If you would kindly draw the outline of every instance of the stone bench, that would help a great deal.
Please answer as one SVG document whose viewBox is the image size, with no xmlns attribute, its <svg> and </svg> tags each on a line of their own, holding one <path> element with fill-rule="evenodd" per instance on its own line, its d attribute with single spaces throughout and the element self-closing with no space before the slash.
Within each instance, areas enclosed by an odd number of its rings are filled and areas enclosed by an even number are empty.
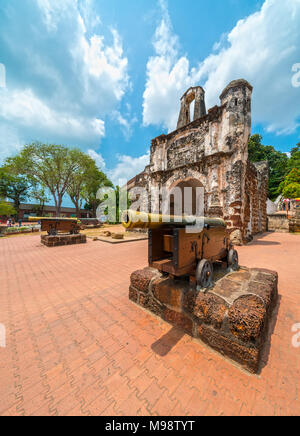
<svg viewBox="0 0 300 436">
<path fill-rule="evenodd" d="M 242 268 L 237 272 L 228 274 L 219 279 L 214 286 L 205 293 L 197 293 L 195 286 L 184 280 L 165 277 L 156 270 L 148 268 L 134 272 L 131 276 L 131 283 L 129 291 L 129 299 L 153 313 L 164 320 L 182 329 L 190 335 L 201 340 L 214 349 L 237 362 L 252 373 L 257 373 L 259 369 L 260 357 L 266 339 L 269 321 L 277 302 L 278 293 L 277 289 L 278 281 L 278 276 L 276 272 L 262 269 L 250 269 Z"/>
</svg>

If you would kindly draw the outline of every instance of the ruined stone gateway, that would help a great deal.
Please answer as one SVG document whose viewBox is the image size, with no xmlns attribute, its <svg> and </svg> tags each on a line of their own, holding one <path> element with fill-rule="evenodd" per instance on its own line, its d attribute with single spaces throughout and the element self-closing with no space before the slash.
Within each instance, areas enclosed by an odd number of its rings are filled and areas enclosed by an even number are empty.
<svg viewBox="0 0 300 436">
<path fill-rule="evenodd" d="M 248 158 L 248 143 L 251 131 L 251 107 L 252 87 L 245 79 L 233 80 L 220 95 L 220 106 L 216 106 L 206 111 L 204 90 L 200 87 L 190 88 L 182 97 L 177 130 L 167 135 L 162 135 L 152 140 L 150 164 L 143 172 L 127 184 L 129 189 L 135 186 L 146 187 L 150 196 L 152 188 L 160 189 L 165 188 L 171 193 L 173 189 L 177 187 L 181 189 L 184 204 L 184 187 L 190 187 L 196 192 L 196 187 L 203 187 L 205 192 L 204 199 L 204 212 L 206 216 L 218 216 L 224 218 L 232 234 L 235 243 L 247 242 L 254 235 L 267 229 L 267 213 L 266 209 L 268 188 L 268 163 L 251 164 Z M 162 198 L 158 198 L 157 204 L 152 204 L 152 211 L 158 212 L 163 210 Z M 193 213 L 195 213 L 197 199 L 193 192 Z M 190 107 L 194 100 L 194 114 L 192 123 Z"/>
</svg>

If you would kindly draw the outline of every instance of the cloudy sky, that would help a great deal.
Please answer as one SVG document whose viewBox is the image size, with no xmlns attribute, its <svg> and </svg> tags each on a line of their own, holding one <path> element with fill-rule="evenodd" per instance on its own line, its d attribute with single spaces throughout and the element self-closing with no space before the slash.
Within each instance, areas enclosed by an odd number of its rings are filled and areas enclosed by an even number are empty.
<svg viewBox="0 0 300 436">
<path fill-rule="evenodd" d="M 274 145 L 277 149 L 288 152 L 300 139 L 300 0 L 217 0 L 213 2 L 200 0 L 55 0 L 0 0 L 0 161 L 15 153 L 25 144 L 34 140 L 79 147 L 88 152 L 116 183 L 121 179 L 129 179 L 142 170 L 149 162 L 149 150 L 152 138 L 175 128 L 179 110 L 179 98 L 188 87 L 199 84 L 205 88 L 208 108 L 219 103 L 220 92 L 232 79 L 245 78 L 254 86 L 253 101 L 253 133 L 262 133 L 265 144 Z"/>
</svg>

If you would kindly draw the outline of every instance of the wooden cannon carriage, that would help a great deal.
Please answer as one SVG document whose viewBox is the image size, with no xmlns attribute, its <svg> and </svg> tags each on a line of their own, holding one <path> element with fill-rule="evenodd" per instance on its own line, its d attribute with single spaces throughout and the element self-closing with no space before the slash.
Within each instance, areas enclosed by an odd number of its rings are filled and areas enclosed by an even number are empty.
<svg viewBox="0 0 300 436">
<path fill-rule="evenodd" d="M 139 228 L 149 229 L 149 245 L 148 250 L 149 266 L 169 275 L 179 277 L 188 275 L 196 280 L 198 289 L 204 289 L 210 287 L 213 281 L 213 263 L 217 261 L 226 262 L 226 265 L 233 270 L 238 270 L 238 255 L 231 243 L 224 220 L 217 218 L 195 218 L 191 217 L 185 218 L 172 216 L 148 214 L 129 210 L 123 213 L 122 223 L 125 228 L 129 230 L 133 230 Z M 195 228 L 195 232 L 191 232 L 187 231 L 187 226 L 202 223 L 202 227 Z"/>
<path fill-rule="evenodd" d="M 29 221 L 37 222 L 41 222 L 41 231 L 47 231 L 48 235 L 55 236 L 59 233 L 72 234 L 80 234 L 80 221 L 76 218 L 58 218 L 42 217 L 44 218 L 36 217 L 29 217 Z"/>
</svg>

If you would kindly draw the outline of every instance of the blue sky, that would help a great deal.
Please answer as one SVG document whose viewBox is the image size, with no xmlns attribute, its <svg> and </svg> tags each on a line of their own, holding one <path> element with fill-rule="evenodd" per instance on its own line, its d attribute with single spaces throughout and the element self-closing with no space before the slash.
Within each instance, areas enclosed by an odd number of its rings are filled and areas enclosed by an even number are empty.
<svg viewBox="0 0 300 436">
<path fill-rule="evenodd" d="M 151 139 L 175 128 L 179 109 L 179 100 L 184 91 L 192 85 L 201 84 L 205 89 L 208 108 L 219 103 L 218 95 L 232 79 L 245 78 L 254 86 L 252 133 L 262 133 L 265 142 L 287 153 L 300 139 L 300 17 L 300 0 L 217 0 L 213 1 L 191 0 L 40 0 L 0 0 L 0 62 L 5 68 L 6 81 L 1 67 L 0 72 L 0 161 L 15 153 L 25 144 L 34 140 L 80 147 L 91 155 L 115 182 L 132 177 L 148 164 Z"/>
</svg>

